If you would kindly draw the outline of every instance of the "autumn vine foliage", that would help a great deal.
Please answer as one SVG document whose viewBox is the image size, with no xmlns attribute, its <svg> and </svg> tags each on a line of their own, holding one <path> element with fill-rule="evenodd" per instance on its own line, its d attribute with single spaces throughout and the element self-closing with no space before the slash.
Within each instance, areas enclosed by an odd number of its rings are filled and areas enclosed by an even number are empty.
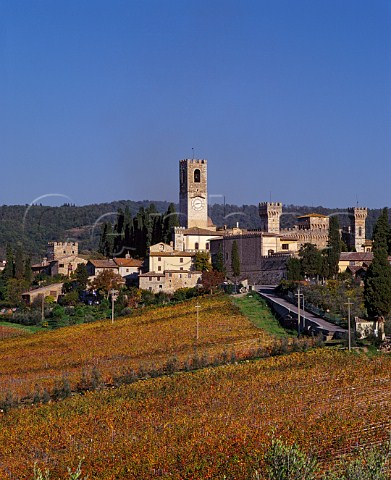
<svg viewBox="0 0 391 480">
<path fill-rule="evenodd" d="M 273 438 L 282 438 L 287 445 L 298 445 L 302 452 L 316 454 L 320 473 L 338 464 L 348 454 L 352 459 L 358 450 L 387 441 L 391 426 L 390 413 L 391 357 L 384 356 L 372 358 L 363 355 L 350 355 L 346 352 L 322 349 L 248 362 L 151 379 L 114 389 L 70 397 L 64 401 L 22 409 L 15 409 L 0 417 L 0 478 L 7 478 L 10 471 L 15 478 L 29 479 L 35 462 L 42 471 L 49 467 L 53 479 L 65 479 L 68 466 L 74 469 L 83 457 L 82 471 L 90 480 L 115 479 L 133 480 L 162 478 L 181 479 L 229 479 L 246 480 L 254 478 L 254 472 L 265 472 L 265 457 Z"/>
<path fill-rule="evenodd" d="M 223 352 L 235 350 L 238 355 L 251 348 L 266 347 L 274 342 L 272 338 L 247 320 L 233 305 L 228 297 L 220 296 L 207 296 L 175 305 L 168 305 L 164 307 L 137 310 L 129 317 L 116 320 L 112 325 L 110 321 L 102 321 L 69 327 L 25 337 L 11 339 L 2 341 L 0 352 L 0 403 L 8 391 L 20 399 L 33 395 L 38 385 L 41 392 L 52 392 L 58 382 L 63 382 L 65 376 L 72 390 L 76 390 L 85 371 L 89 376 L 94 368 L 100 372 L 104 384 L 113 385 L 124 370 L 135 370 L 156 371 L 163 367 L 169 359 L 175 356 L 182 365 L 197 353 L 199 357 L 207 356 L 211 358 Z M 196 341 L 196 303 L 199 302 L 199 340 Z"/>
</svg>

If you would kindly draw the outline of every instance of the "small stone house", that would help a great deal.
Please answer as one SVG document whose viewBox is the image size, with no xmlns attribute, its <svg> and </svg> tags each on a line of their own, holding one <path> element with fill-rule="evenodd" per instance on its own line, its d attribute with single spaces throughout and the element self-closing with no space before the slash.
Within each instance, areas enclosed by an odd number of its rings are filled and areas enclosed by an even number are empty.
<svg viewBox="0 0 391 480">
<path fill-rule="evenodd" d="M 63 283 L 56 283 L 50 285 L 31 290 L 23 293 L 22 298 L 27 304 L 31 304 L 36 300 L 40 298 L 45 298 L 49 296 L 53 297 L 56 302 L 61 294 L 62 296 L 62 291 Z"/>
</svg>

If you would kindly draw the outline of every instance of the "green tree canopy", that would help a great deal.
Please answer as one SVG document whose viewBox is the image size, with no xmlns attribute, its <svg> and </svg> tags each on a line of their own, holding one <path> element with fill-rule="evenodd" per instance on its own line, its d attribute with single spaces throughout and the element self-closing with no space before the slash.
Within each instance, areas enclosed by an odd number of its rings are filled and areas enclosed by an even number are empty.
<svg viewBox="0 0 391 480">
<path fill-rule="evenodd" d="M 211 268 L 210 258 L 209 253 L 205 252 L 197 252 L 195 256 L 194 267 L 195 270 L 205 272 L 205 271 L 209 271 Z"/>
<path fill-rule="evenodd" d="M 299 255 L 301 257 L 301 261 L 302 269 L 305 275 L 312 276 L 317 276 L 321 275 L 322 269 L 322 256 L 320 251 L 316 247 L 316 246 L 310 243 L 306 243 L 303 247 L 300 248 Z"/>
<path fill-rule="evenodd" d="M 340 254 L 342 249 L 341 240 L 339 220 L 337 216 L 335 215 L 330 217 L 329 224 L 329 232 L 328 243 L 327 256 L 328 272 L 328 276 L 335 278 L 338 273 L 339 267 Z"/>
<path fill-rule="evenodd" d="M 238 245 L 235 239 L 232 244 L 231 259 L 231 266 L 233 275 L 235 278 L 239 277 L 241 272 L 240 269 L 240 260 L 238 246 Z"/>
<path fill-rule="evenodd" d="M 388 222 L 388 209 L 384 208 L 374 228 L 373 241 L 373 260 L 367 271 L 364 286 L 364 292 L 365 306 L 366 306 L 369 317 L 384 316 L 390 313 L 391 309 L 391 267 L 388 261 L 388 242 L 390 235 L 390 228 Z"/>
</svg>

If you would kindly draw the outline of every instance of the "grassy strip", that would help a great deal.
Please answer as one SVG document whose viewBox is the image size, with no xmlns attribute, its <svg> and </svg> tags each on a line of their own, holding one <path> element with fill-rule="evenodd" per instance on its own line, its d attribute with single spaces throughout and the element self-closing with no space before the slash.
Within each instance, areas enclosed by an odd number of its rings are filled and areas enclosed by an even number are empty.
<svg viewBox="0 0 391 480">
<path fill-rule="evenodd" d="M 0 322 L 0 326 L 2 326 L 19 329 L 22 330 L 32 333 L 33 333 L 44 330 L 39 326 L 31 326 L 19 324 L 8 322 L 2 321 L 4 322 Z"/>
<path fill-rule="evenodd" d="M 294 336 L 282 327 L 272 313 L 266 302 L 256 293 L 252 294 L 250 293 L 243 297 L 232 297 L 235 305 L 240 309 L 241 313 L 247 317 L 256 327 L 265 331 L 271 335 L 280 338 L 289 337 Z"/>
</svg>

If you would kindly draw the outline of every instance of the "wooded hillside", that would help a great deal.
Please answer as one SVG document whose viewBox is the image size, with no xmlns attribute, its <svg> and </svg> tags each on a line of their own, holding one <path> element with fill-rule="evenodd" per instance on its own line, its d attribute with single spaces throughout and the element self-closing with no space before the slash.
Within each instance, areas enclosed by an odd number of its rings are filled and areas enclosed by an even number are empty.
<svg viewBox="0 0 391 480">
<path fill-rule="evenodd" d="M 26 253 L 32 256 L 34 260 L 40 260 L 45 253 L 47 241 L 79 241 L 79 251 L 88 250 L 97 250 L 102 222 L 111 220 L 114 224 L 118 209 L 128 207 L 133 217 L 141 207 L 147 208 L 153 202 L 158 212 L 162 213 L 167 210 L 169 202 L 157 201 L 134 201 L 126 200 L 107 203 L 78 206 L 66 204 L 59 207 L 53 207 L 41 205 L 0 206 L 0 259 L 5 257 L 5 251 L 7 243 L 14 245 L 21 243 Z M 257 205 L 228 205 L 214 204 L 209 207 L 209 214 L 216 226 L 234 226 L 238 222 L 241 227 L 255 229 L 260 227 Z M 345 209 L 329 209 L 320 206 L 316 207 L 287 205 L 283 207 L 283 214 L 281 218 L 281 228 L 291 227 L 295 225 L 297 216 L 313 212 L 321 213 L 327 215 L 336 211 L 345 212 Z M 380 213 L 380 209 L 368 210 L 367 229 L 367 238 L 371 238 L 374 224 Z M 340 222 L 341 226 L 346 216 L 342 215 Z"/>
</svg>

